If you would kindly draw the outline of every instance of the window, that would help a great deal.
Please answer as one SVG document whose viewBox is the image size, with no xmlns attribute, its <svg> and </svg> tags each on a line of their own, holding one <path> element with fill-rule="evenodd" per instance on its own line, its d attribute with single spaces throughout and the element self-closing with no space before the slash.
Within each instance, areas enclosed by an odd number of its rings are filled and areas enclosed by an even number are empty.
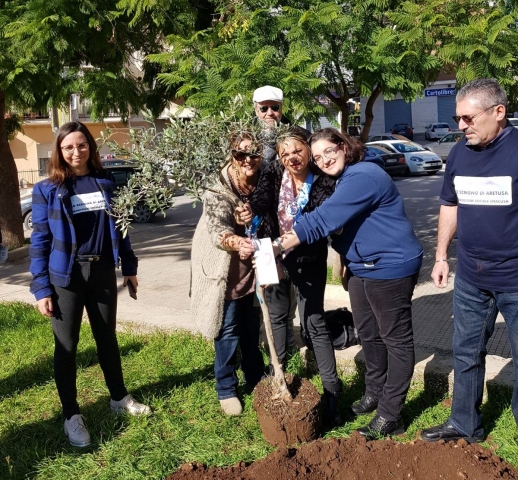
<svg viewBox="0 0 518 480">
<path fill-rule="evenodd" d="M 45 158 L 39 158 L 38 160 L 38 164 L 39 176 L 47 176 L 47 165 L 50 160 L 51 159 L 47 157 Z"/>
</svg>

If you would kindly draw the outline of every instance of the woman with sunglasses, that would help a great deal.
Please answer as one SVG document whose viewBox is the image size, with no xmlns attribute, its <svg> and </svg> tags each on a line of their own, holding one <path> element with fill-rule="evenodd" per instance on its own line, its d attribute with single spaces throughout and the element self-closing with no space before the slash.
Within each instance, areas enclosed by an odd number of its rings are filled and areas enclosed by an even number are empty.
<svg viewBox="0 0 518 480">
<path fill-rule="evenodd" d="M 341 422 L 338 407 L 342 386 L 336 370 L 336 362 L 331 337 L 324 319 L 324 296 L 327 274 L 327 256 L 328 252 L 327 237 L 310 245 L 306 244 L 285 252 L 282 262 L 287 274 L 279 284 L 266 289 L 265 296 L 270 313 L 276 350 L 280 363 L 285 366 L 287 350 L 287 314 L 290 308 L 290 291 L 292 283 L 295 289 L 301 325 L 301 337 L 314 354 L 323 384 L 326 407 L 325 423 L 329 426 L 335 426 Z M 259 215 L 268 214 L 275 222 L 275 228 L 272 239 L 291 230 L 304 213 L 312 211 L 334 192 L 335 181 L 330 177 L 324 176 L 318 168 L 310 164 L 310 150 L 306 140 L 306 131 L 293 126 L 277 143 L 277 151 L 280 161 L 269 164 L 261 176 L 258 186 L 250 202 L 249 208 L 239 208 L 237 212 L 243 222 L 249 221 L 252 214 Z"/>
<path fill-rule="evenodd" d="M 230 152 L 227 163 L 221 171 L 219 180 L 205 195 L 202 214 L 193 237 L 191 257 L 191 315 L 202 334 L 207 338 L 214 340 L 216 391 L 223 412 L 228 415 L 241 415 L 242 409 L 237 390 L 238 385 L 237 368 L 238 346 L 241 353 L 241 366 L 247 388 L 253 389 L 264 375 L 264 364 L 259 347 L 260 307 L 255 304 L 255 278 L 252 262 L 253 249 L 246 241 L 245 227 L 236 223 L 233 210 L 240 204 L 248 202 L 256 187 L 262 162 L 260 146 L 252 134 L 246 131 L 232 134 L 229 139 Z M 259 236 L 268 234 L 267 222 L 263 222 L 259 231 Z"/>
<path fill-rule="evenodd" d="M 129 280 L 137 287 L 137 260 L 127 235 L 124 239 L 115 224 L 115 219 L 107 213 L 116 185 L 111 176 L 102 166 L 94 137 L 81 122 L 70 122 L 61 126 L 56 134 L 49 166 L 49 177 L 33 186 L 33 230 L 30 249 L 32 281 L 31 292 L 35 295 L 39 311 L 50 318 L 55 340 L 54 363 L 54 375 L 65 418 L 64 432 L 73 446 L 84 447 L 90 444 L 90 436 L 79 409 L 76 384 L 76 355 L 83 313 L 86 308 L 97 349 L 99 360 L 111 398 L 110 405 L 112 412 L 136 415 L 150 413 L 149 407 L 135 401 L 125 388 L 116 333 L 117 282 L 115 269 L 121 259 L 124 287 Z"/>
<path fill-rule="evenodd" d="M 404 212 L 403 200 L 390 176 L 377 166 L 369 162 L 363 162 L 364 148 L 360 142 L 329 127 L 313 134 L 309 139 L 313 160 L 324 173 L 337 179 L 335 192 L 320 207 L 302 216 L 293 228 L 274 242 L 274 253 L 281 254 L 301 244 L 313 244 L 331 234 L 333 248 L 343 256 L 348 273 L 348 286 L 353 315 L 364 353 L 366 366 L 365 381 L 366 391 L 361 400 L 351 406 L 355 415 L 378 411 L 368 425 L 357 430 L 368 439 L 404 432 L 404 426 L 400 415 L 412 377 L 415 357 L 413 339 L 411 301 L 421 266 L 423 251 Z"/>
</svg>

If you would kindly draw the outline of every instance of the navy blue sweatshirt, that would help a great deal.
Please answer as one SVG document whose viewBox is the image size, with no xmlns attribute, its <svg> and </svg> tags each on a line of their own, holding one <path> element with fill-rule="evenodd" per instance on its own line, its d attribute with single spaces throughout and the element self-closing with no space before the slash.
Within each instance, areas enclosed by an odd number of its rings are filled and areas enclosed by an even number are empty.
<svg viewBox="0 0 518 480">
<path fill-rule="evenodd" d="M 335 192 L 311 213 L 304 214 L 294 229 L 301 242 L 311 243 L 334 232 L 332 243 L 333 248 L 344 257 L 345 264 L 355 276 L 374 279 L 395 279 L 413 275 L 419 271 L 422 261 L 423 251 L 404 212 L 403 200 L 390 176 L 376 165 L 368 162 L 361 162 L 347 167 L 337 181 Z"/>
<path fill-rule="evenodd" d="M 478 288 L 504 292 L 514 292 L 518 290 L 518 129 L 509 126 L 485 148 L 467 146 L 465 138 L 454 146 L 448 157 L 443 185 L 440 196 L 440 203 L 444 205 L 457 205 L 457 252 L 458 262 L 455 274 Z"/>
</svg>

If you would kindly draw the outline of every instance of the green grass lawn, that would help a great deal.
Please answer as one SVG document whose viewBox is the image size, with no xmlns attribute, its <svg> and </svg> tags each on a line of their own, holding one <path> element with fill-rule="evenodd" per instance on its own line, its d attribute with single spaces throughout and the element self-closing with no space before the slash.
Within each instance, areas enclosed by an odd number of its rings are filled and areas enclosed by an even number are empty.
<svg viewBox="0 0 518 480">
<path fill-rule="evenodd" d="M 220 410 L 214 389 L 213 346 L 201 337 L 185 333 L 166 334 L 158 332 L 146 334 L 134 332 L 119 333 L 119 340 L 126 383 L 129 390 L 136 398 L 150 405 L 155 413 L 148 417 L 116 416 L 109 411 L 109 397 L 97 359 L 90 329 L 86 323 L 82 329 L 78 357 L 78 398 L 92 438 L 92 446 L 82 449 L 71 447 L 63 434 L 63 421 L 52 373 L 53 338 L 50 323 L 28 304 L 0 302 L 0 479 L 162 479 L 185 462 L 192 461 L 221 466 L 263 458 L 273 449 L 264 441 L 252 406 L 252 395 L 241 392 L 245 407 L 243 416 L 226 418 Z M 510 396 L 509 392 L 491 391 L 488 402 L 483 407 L 491 445 L 498 448 L 497 453 L 518 467 L 517 429 L 509 406 Z M 414 439 L 419 429 L 446 420 L 449 409 L 443 406 L 441 390 L 431 386 L 413 385 L 403 413 L 408 430 L 402 441 Z M 350 404 L 361 396 L 363 388 L 361 379 L 352 375 L 343 377 L 344 391 L 341 406 L 346 422 L 343 427 L 327 432 L 326 436 L 348 436 L 356 428 L 369 422 L 369 416 L 354 418 L 346 413 Z M 290 360 L 289 370 L 295 373 L 306 374 L 298 354 Z M 310 376 L 312 382 L 322 391 L 318 376 Z"/>
</svg>

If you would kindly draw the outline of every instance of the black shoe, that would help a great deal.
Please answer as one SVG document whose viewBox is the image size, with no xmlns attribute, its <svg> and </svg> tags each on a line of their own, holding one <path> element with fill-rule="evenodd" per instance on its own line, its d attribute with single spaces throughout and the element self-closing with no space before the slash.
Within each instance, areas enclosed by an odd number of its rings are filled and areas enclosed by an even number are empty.
<svg viewBox="0 0 518 480">
<path fill-rule="evenodd" d="M 400 418 L 396 421 L 388 420 L 378 415 L 376 415 L 366 427 L 362 427 L 356 430 L 368 440 L 372 440 L 390 435 L 397 435 L 405 432 L 403 421 Z"/>
<path fill-rule="evenodd" d="M 364 395 L 361 400 L 355 403 L 351 406 L 351 410 L 357 415 L 360 415 L 372 412 L 377 409 L 378 404 L 379 400 L 374 398 L 369 395 Z"/>
<path fill-rule="evenodd" d="M 440 440 L 444 440 L 446 441 L 463 439 L 469 443 L 479 443 L 485 441 L 485 436 L 469 436 L 465 435 L 458 431 L 447 421 L 440 425 L 422 430 L 421 434 L 421 438 L 425 441 L 430 442 L 436 442 Z"/>
</svg>

